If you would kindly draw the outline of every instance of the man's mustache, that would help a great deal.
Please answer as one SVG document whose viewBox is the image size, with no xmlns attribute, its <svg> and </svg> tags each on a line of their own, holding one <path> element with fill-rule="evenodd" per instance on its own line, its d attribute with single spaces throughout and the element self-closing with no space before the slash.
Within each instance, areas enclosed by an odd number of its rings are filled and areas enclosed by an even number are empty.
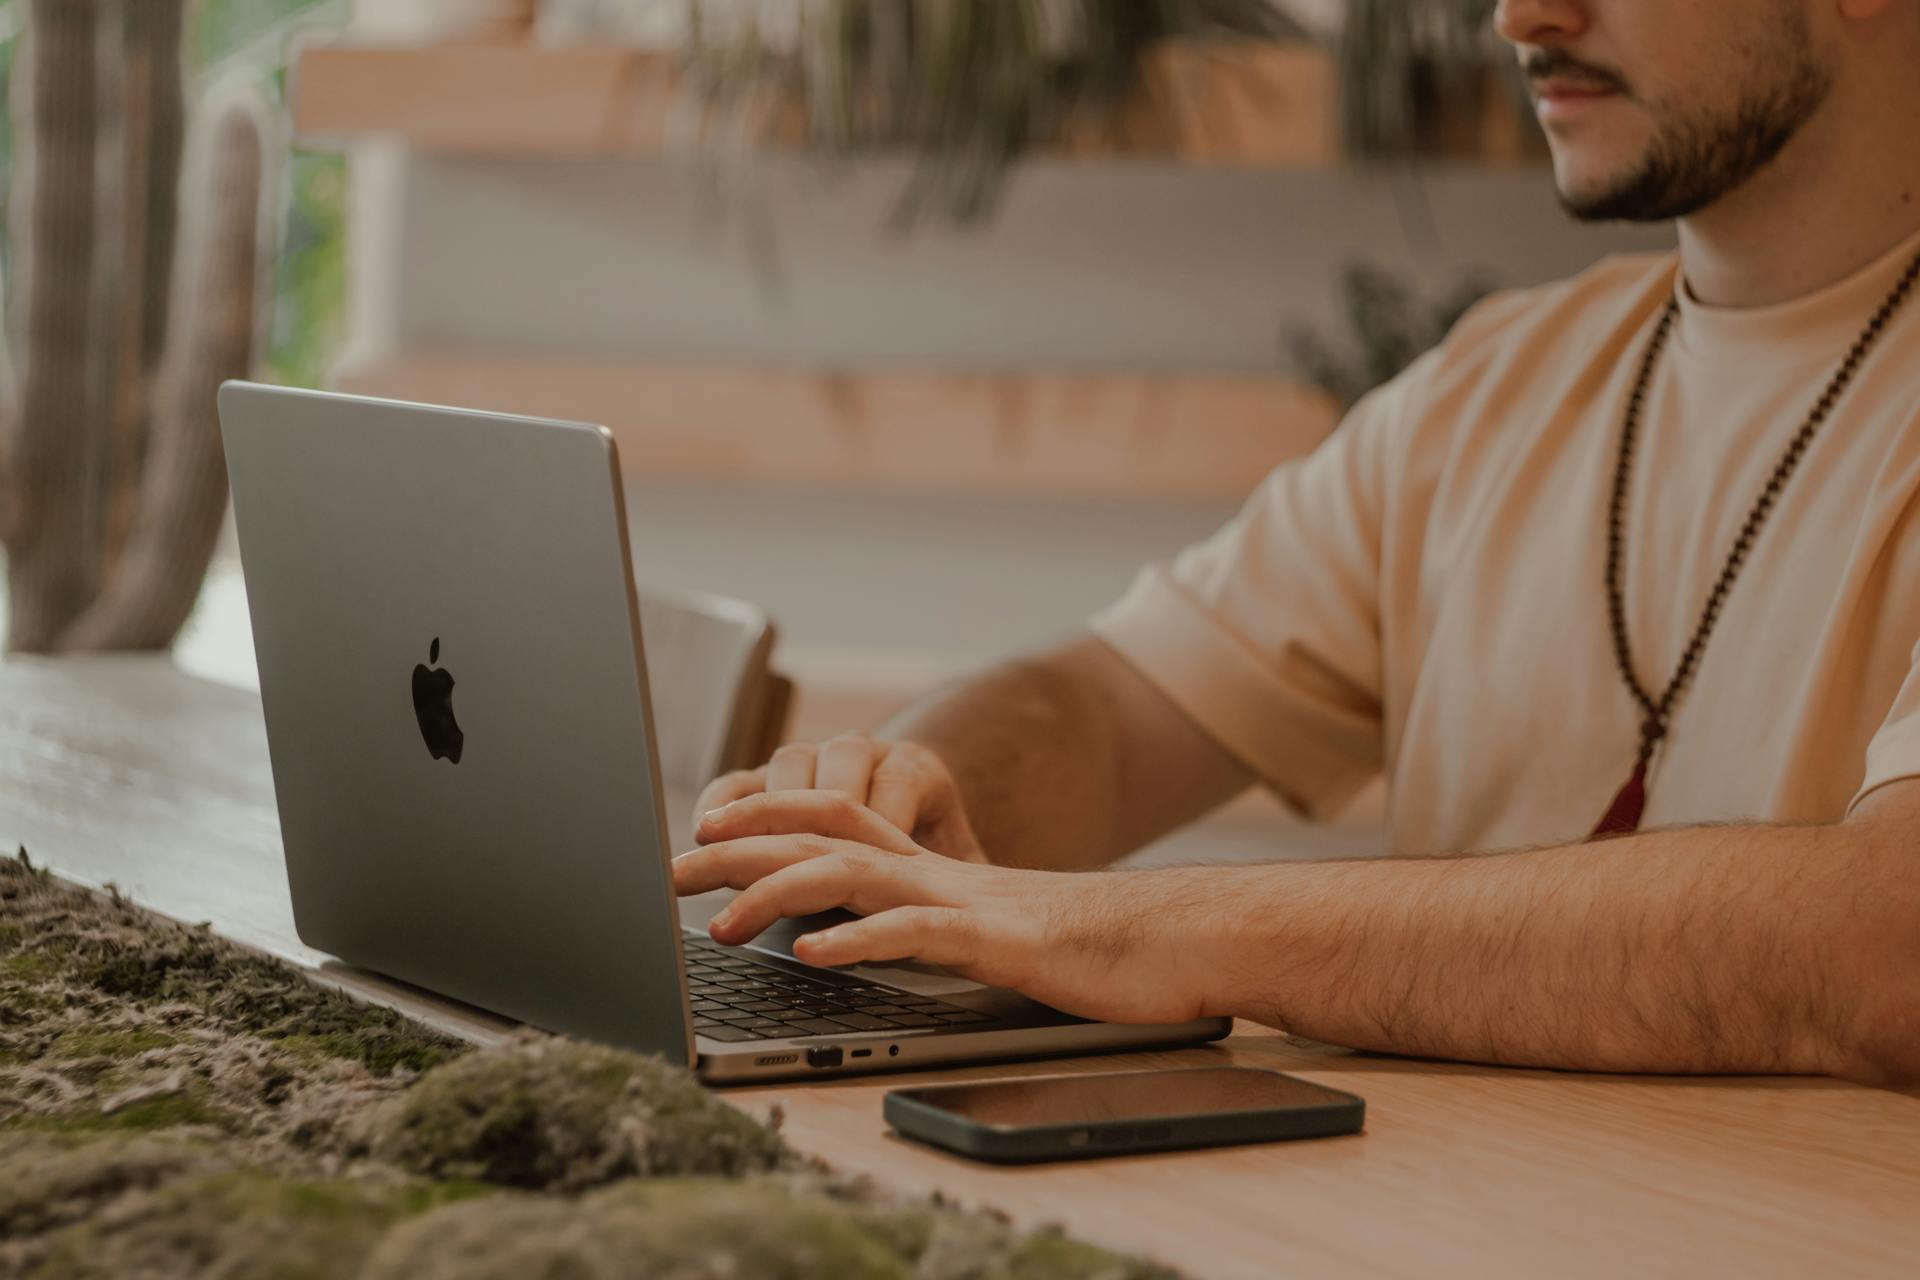
<svg viewBox="0 0 1920 1280">
<path fill-rule="evenodd" d="M 1543 80 L 1556 80 L 1599 91 L 1609 91 L 1631 96 L 1629 85 L 1619 73 L 1578 59 L 1563 50 L 1549 48 L 1532 51 L 1522 60 L 1522 70 L 1530 84 L 1536 86 Z"/>
</svg>

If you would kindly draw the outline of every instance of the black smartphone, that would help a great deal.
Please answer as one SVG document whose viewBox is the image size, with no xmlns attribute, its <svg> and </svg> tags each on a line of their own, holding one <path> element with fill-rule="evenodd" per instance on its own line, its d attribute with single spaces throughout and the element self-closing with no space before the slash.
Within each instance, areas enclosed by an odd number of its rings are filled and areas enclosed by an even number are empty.
<svg viewBox="0 0 1920 1280">
<path fill-rule="evenodd" d="M 1365 1123 L 1362 1098 L 1264 1068 L 1210 1067 L 1045 1077 L 899 1089 L 884 1096 L 884 1117 L 898 1132 L 972 1158 L 997 1162 L 1027 1162 L 1358 1133 Z"/>
</svg>

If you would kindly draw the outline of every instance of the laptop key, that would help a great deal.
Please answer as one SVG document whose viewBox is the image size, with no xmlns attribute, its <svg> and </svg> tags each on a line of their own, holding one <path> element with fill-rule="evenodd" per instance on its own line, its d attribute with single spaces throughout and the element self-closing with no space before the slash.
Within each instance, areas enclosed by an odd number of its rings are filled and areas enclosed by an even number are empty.
<svg viewBox="0 0 1920 1280">
<path fill-rule="evenodd" d="M 746 1012 L 761 1013 L 773 1012 L 786 1007 L 776 1002 L 763 1000 L 740 1002 L 732 1007 Z"/>
<path fill-rule="evenodd" d="M 857 1011 L 871 1015 L 885 1017 L 907 1012 L 906 1008 L 890 1003 L 859 1003 L 855 1005 Z"/>
<path fill-rule="evenodd" d="M 821 1018 L 813 1018 L 788 1024 L 795 1033 L 806 1036 L 844 1034 L 854 1029 L 841 1023 Z"/>
<path fill-rule="evenodd" d="M 847 1011 L 829 1015 L 832 1020 L 860 1030 L 877 1030 L 891 1028 L 902 1024 L 887 1019 L 860 1012 Z"/>
<path fill-rule="evenodd" d="M 743 1027 L 726 1025 L 720 1025 L 698 1031 L 711 1039 L 724 1042 L 736 1042 L 763 1038 Z"/>
<path fill-rule="evenodd" d="M 929 1014 L 916 1011 L 911 1011 L 894 1016 L 892 1020 L 896 1025 L 907 1027 L 925 1027 L 942 1025 L 939 1019 Z"/>
<path fill-rule="evenodd" d="M 776 1021 L 762 1021 L 745 1025 L 745 1029 L 751 1032 L 758 1038 L 783 1038 L 792 1034 L 791 1029 L 787 1024 Z"/>
<path fill-rule="evenodd" d="M 952 1012 L 942 1011 L 936 1011 L 933 1015 L 945 1023 L 950 1024 L 970 1023 L 992 1021 L 991 1015 L 969 1010 L 957 1010 Z"/>
</svg>

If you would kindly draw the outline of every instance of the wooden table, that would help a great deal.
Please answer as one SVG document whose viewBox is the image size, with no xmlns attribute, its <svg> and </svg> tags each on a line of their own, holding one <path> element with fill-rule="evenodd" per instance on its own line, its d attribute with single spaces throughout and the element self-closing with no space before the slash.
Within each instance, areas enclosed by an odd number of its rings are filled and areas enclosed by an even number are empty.
<svg viewBox="0 0 1920 1280">
<path fill-rule="evenodd" d="M 1520 1275 L 1910 1276 L 1920 1272 L 1920 1094 L 1878 1091 L 1820 1079 L 1632 1078 L 1486 1068 L 1358 1055 L 1291 1042 L 1273 1031 L 1246 1023 L 1221 1047 L 928 1073 L 915 1079 L 954 1079 L 1229 1062 L 1274 1066 L 1360 1093 L 1369 1101 L 1367 1133 L 1351 1138 L 1015 1169 L 975 1165 L 891 1137 L 880 1117 L 880 1098 L 901 1076 L 734 1090 L 727 1097 L 758 1114 L 777 1104 L 796 1147 L 905 1191 L 941 1190 L 968 1203 L 996 1205 L 1022 1222 L 1059 1222 L 1086 1238 L 1163 1257 L 1198 1277 Z M 485 1041 L 505 1032 L 506 1023 L 387 983 L 300 946 L 291 925 L 257 699 L 253 695 L 196 680 L 155 659 L 0 663 L 0 838 L 76 881 L 116 884 L 134 900 L 309 967 L 322 977 Z"/>
</svg>

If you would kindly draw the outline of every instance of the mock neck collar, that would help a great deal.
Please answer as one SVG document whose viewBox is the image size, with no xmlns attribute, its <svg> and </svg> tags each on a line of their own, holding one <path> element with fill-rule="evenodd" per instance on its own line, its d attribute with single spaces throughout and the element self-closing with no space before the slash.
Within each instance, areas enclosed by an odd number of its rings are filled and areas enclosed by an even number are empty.
<svg viewBox="0 0 1920 1280">
<path fill-rule="evenodd" d="M 1822 362 L 1842 358 L 1908 265 L 1920 251 L 1920 232 L 1916 232 L 1849 276 L 1813 292 L 1783 302 L 1754 307 L 1712 306 L 1698 301 L 1691 293 L 1676 259 L 1672 288 L 1680 310 L 1674 343 L 1694 357 L 1715 361 L 1724 359 Z M 1908 299 L 1908 307 L 1920 304 L 1920 299 Z"/>
</svg>

